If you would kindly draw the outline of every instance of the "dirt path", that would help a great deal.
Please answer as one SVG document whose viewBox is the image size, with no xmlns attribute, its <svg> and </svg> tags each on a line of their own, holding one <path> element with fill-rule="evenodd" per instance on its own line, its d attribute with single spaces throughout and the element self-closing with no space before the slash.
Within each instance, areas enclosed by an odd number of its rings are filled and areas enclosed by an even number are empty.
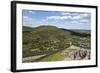
<svg viewBox="0 0 100 73">
<path fill-rule="evenodd" d="M 34 60 L 42 57 L 46 55 L 45 53 L 44 55 L 40 55 L 28 57 L 23 58 L 22 61 L 22 62 L 26 62 Z"/>
</svg>

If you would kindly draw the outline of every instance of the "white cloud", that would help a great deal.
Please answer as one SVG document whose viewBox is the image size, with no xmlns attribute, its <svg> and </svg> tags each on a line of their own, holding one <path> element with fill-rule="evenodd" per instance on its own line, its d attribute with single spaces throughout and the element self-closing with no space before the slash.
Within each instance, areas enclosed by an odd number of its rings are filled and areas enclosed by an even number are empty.
<svg viewBox="0 0 100 73">
<path fill-rule="evenodd" d="M 60 20 L 69 19 L 73 20 L 75 19 L 79 19 L 83 18 L 79 15 L 71 17 L 73 16 L 68 16 L 64 15 L 66 16 L 49 16 L 48 15 L 47 20 L 51 19 L 55 19 L 55 20 L 59 19 Z"/>
<path fill-rule="evenodd" d="M 29 12 L 28 10 L 29 13 L 34 14 L 35 12 L 30 10 Z"/>
<path fill-rule="evenodd" d="M 84 14 L 79 14 L 84 17 L 88 17 L 90 15 L 87 13 L 82 13 Z"/>
<path fill-rule="evenodd" d="M 89 14 L 85 13 L 81 14 L 79 14 L 75 16 L 73 16 L 73 19 L 86 19 L 84 18 L 89 17 Z"/>
<path fill-rule="evenodd" d="M 30 25 L 30 23 L 32 20 L 33 19 L 27 16 L 23 16 L 23 25 L 28 26 L 26 25 Z"/>
<path fill-rule="evenodd" d="M 85 23 L 83 22 L 88 23 L 89 21 L 89 20 L 83 19 L 79 21 L 81 22 Z"/>
<path fill-rule="evenodd" d="M 48 15 L 47 20 L 52 19 L 58 20 L 56 19 L 60 20 L 69 19 L 71 19 L 71 16 L 49 16 Z"/>
<path fill-rule="evenodd" d="M 75 16 L 71 19 L 79 19 L 83 18 L 79 15 Z"/>
<path fill-rule="evenodd" d="M 61 12 L 61 15 L 70 15 L 70 13 L 68 12 Z"/>
<path fill-rule="evenodd" d="M 30 17 L 26 16 L 23 16 L 23 19 L 28 19 Z"/>
<path fill-rule="evenodd" d="M 35 27 L 38 23 L 35 19 L 28 16 L 23 16 L 23 25 L 26 26 Z"/>
<path fill-rule="evenodd" d="M 75 21 L 71 21 L 72 24 L 78 23 L 80 22 L 73 20 Z"/>
<path fill-rule="evenodd" d="M 34 19 L 28 16 L 23 16 L 23 21 L 27 21 L 28 22 L 33 20 Z"/>
<path fill-rule="evenodd" d="M 49 16 L 46 18 L 47 20 L 52 19 L 59 19 L 61 17 L 59 16 Z"/>
<path fill-rule="evenodd" d="M 61 19 L 71 19 L 73 17 L 69 16 L 62 16 Z"/>
<path fill-rule="evenodd" d="M 61 12 L 61 15 L 73 16 L 76 16 L 80 14 L 81 13 L 71 12 Z"/>
<path fill-rule="evenodd" d="M 48 16 L 47 15 L 46 20 L 52 19 L 57 20 L 68 20 L 66 19 L 71 20 L 73 20 L 71 21 L 76 20 L 84 19 L 90 16 L 89 15 L 88 13 L 74 13 L 70 12 L 72 13 L 68 12 L 61 12 L 60 14 L 62 15 L 56 16 Z"/>
</svg>

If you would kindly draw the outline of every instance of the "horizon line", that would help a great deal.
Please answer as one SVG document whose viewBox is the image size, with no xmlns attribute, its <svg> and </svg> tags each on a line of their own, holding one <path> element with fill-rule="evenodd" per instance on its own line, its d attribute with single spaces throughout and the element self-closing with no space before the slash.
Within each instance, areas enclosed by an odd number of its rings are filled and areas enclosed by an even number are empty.
<svg viewBox="0 0 100 73">
<path fill-rule="evenodd" d="M 36 28 L 40 26 L 38 26 L 34 27 L 30 26 L 21 25 L 23 26 L 21 27 L 26 26 L 24 27 Z M 64 28 L 60 27 L 62 28 L 55 26 L 56 27 L 62 29 L 73 29 L 71 28 Z M 76 29 L 79 30 L 92 30 L 90 29 Z M 53 26 L 51 25 L 39 25 L 42 26 Z M 74 28 L 73 30 L 75 30 Z"/>
</svg>

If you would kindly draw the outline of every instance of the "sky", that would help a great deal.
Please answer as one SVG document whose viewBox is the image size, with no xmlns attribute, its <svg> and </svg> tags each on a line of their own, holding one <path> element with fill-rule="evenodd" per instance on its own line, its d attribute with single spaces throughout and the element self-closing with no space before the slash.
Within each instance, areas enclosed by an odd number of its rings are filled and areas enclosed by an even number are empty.
<svg viewBox="0 0 100 73">
<path fill-rule="evenodd" d="M 23 10 L 22 13 L 22 18 L 23 26 L 36 27 L 43 25 L 48 25 L 55 26 L 59 28 L 70 29 L 81 29 L 90 30 L 91 28 L 91 14 L 90 13 L 86 13 L 82 12 L 81 13 L 77 12 L 78 13 L 74 12 L 68 12 L 54 11 L 41 11 L 37 10 L 39 11 L 35 10 Z"/>
</svg>

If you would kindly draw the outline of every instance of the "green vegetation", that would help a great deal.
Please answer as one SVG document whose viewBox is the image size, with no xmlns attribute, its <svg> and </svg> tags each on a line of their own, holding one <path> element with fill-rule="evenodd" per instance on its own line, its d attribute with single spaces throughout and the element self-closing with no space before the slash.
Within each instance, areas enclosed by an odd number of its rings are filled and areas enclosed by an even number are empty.
<svg viewBox="0 0 100 73">
<path fill-rule="evenodd" d="M 53 52 L 62 50 L 67 48 L 71 46 L 72 45 L 78 46 L 86 49 L 90 49 L 91 47 L 90 48 L 91 43 L 90 45 L 91 39 L 90 40 L 90 35 L 89 31 L 88 33 L 81 33 L 75 32 L 75 34 L 72 30 L 70 31 L 65 29 L 61 29 L 54 26 L 50 26 L 48 25 L 46 26 L 41 26 L 34 28 L 23 26 L 23 48 L 22 52 L 23 58 L 33 56 L 41 55 L 45 54 L 49 54 Z M 54 61 L 63 60 L 63 58 L 60 54 L 59 56 L 59 53 L 54 53 L 56 54 L 53 54 L 49 56 L 48 57 L 48 58 L 41 59 L 41 61 Z"/>
<path fill-rule="evenodd" d="M 55 53 L 47 57 L 41 59 L 40 61 L 44 62 L 47 61 L 60 61 L 65 59 L 59 54 L 61 53 Z"/>
<path fill-rule="evenodd" d="M 41 26 L 36 28 L 32 30 L 27 29 L 29 30 L 27 31 L 24 30 L 23 33 L 23 57 L 29 56 L 42 54 L 47 53 L 48 54 L 50 52 L 54 52 L 52 51 L 58 50 L 69 47 L 69 45 L 70 39 L 69 41 L 70 33 L 68 32 L 66 32 L 56 27 L 50 26 Z"/>
</svg>

